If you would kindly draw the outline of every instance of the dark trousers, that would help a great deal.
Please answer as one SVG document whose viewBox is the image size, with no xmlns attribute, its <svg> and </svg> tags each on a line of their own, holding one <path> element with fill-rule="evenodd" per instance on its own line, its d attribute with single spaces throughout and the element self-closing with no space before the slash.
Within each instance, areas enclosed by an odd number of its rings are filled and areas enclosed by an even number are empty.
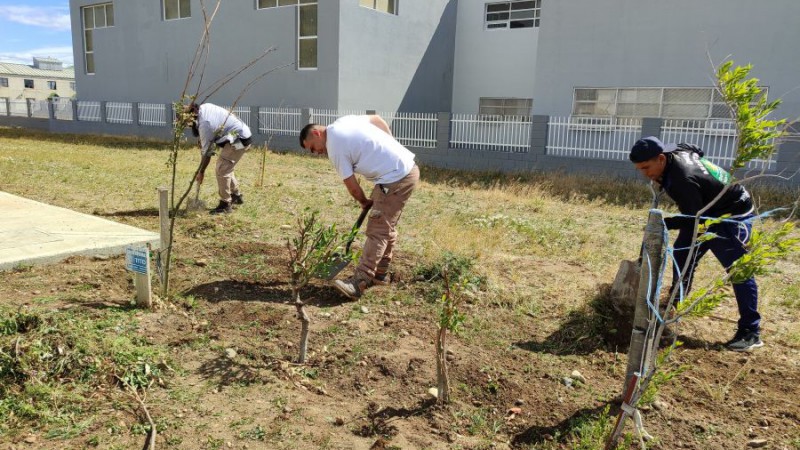
<svg viewBox="0 0 800 450">
<path fill-rule="evenodd" d="M 710 250 L 726 270 L 737 260 L 748 252 L 744 246 L 749 239 L 752 227 L 749 222 L 726 221 L 709 227 L 709 232 L 715 233 L 717 237 L 701 243 L 693 254 L 692 261 L 683 278 L 682 282 L 685 296 L 690 291 L 693 275 L 697 264 L 705 253 Z M 758 288 L 754 277 L 743 282 L 732 284 L 740 316 L 738 323 L 739 330 L 759 331 L 760 315 L 757 310 Z M 674 244 L 674 253 L 678 268 L 673 268 L 673 280 L 678 280 L 677 271 L 682 270 L 687 259 L 693 235 L 692 229 L 680 229 L 678 236 Z M 677 282 L 673 282 L 673 289 L 677 286 Z"/>
</svg>

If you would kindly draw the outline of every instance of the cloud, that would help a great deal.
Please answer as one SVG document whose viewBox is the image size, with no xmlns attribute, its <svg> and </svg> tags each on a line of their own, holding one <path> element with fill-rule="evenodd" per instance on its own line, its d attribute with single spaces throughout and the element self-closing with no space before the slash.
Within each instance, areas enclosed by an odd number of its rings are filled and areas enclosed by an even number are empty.
<svg viewBox="0 0 800 450">
<path fill-rule="evenodd" d="M 52 29 L 58 31 L 69 31 L 71 27 L 70 15 L 68 9 L 59 7 L 39 7 L 17 6 L 0 6 L 0 17 L 4 17 L 5 20 L 27 25 Z"/>
<path fill-rule="evenodd" d="M 14 52 L 8 52 L 0 51 L 0 62 L 6 62 L 31 65 L 33 57 L 50 57 L 58 59 L 66 65 L 72 65 L 74 62 L 72 46 L 64 46 L 62 47 L 45 47 Z"/>
</svg>

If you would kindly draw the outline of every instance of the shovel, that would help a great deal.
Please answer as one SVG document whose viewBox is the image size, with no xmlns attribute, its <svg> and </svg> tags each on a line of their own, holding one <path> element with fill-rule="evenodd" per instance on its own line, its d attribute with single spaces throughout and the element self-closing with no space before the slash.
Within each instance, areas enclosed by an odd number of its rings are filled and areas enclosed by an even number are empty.
<svg viewBox="0 0 800 450">
<path fill-rule="evenodd" d="M 199 198 L 200 191 L 200 187 L 201 187 L 200 183 L 196 183 L 195 188 L 195 193 L 194 198 L 190 198 L 187 203 L 187 211 L 195 211 L 207 209 L 206 208 L 205 202 Z"/>
<path fill-rule="evenodd" d="M 339 274 L 344 268 L 348 266 L 351 260 L 350 248 L 355 238 L 357 232 L 360 228 L 365 218 L 371 207 L 363 208 L 358 218 L 352 228 L 351 234 L 346 244 L 344 254 L 338 253 L 339 252 L 333 254 L 333 261 L 331 266 L 327 273 L 321 275 L 327 280 L 331 280 Z"/>
</svg>

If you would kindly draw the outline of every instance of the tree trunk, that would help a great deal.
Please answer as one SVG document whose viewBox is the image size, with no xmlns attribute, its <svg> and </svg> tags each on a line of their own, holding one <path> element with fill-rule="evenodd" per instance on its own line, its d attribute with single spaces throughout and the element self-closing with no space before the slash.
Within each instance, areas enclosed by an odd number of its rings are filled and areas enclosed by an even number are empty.
<svg viewBox="0 0 800 450">
<path fill-rule="evenodd" d="M 447 328 L 440 328 L 437 337 L 437 388 L 438 392 L 437 403 L 442 404 L 447 404 L 450 402 L 449 395 L 449 378 L 446 357 L 446 342 Z"/>
<path fill-rule="evenodd" d="M 293 290 L 293 295 L 295 299 L 295 305 L 297 312 L 297 316 L 301 323 L 301 333 L 300 337 L 298 361 L 300 363 L 305 363 L 307 350 L 310 318 L 309 317 L 304 309 L 304 304 L 301 300 L 299 294 L 299 290 Z"/>
</svg>

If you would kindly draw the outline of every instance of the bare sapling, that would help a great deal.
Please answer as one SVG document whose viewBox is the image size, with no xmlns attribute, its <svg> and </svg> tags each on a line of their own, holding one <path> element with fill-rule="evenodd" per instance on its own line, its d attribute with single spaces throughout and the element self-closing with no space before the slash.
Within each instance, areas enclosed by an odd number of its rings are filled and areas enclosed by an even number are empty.
<svg viewBox="0 0 800 450">
<path fill-rule="evenodd" d="M 451 280 L 449 268 L 445 265 L 442 271 L 442 276 L 444 283 L 444 291 L 442 295 L 436 344 L 437 390 L 437 403 L 444 405 L 450 403 L 450 386 L 447 362 L 447 340 L 448 332 L 456 333 L 465 319 L 465 315 L 458 310 L 463 296 L 463 292 L 466 287 L 466 280 Z"/>
<path fill-rule="evenodd" d="M 305 363 L 307 355 L 310 317 L 301 298 L 300 293 L 313 277 L 321 276 L 329 271 L 335 262 L 337 251 L 341 249 L 349 234 L 340 234 L 336 229 L 335 225 L 323 226 L 318 219 L 318 212 L 314 211 L 298 218 L 296 235 L 291 238 L 287 238 L 287 248 L 289 255 L 288 267 L 290 276 L 291 294 L 296 309 L 297 317 L 301 324 L 301 332 L 297 362 Z"/>
</svg>

